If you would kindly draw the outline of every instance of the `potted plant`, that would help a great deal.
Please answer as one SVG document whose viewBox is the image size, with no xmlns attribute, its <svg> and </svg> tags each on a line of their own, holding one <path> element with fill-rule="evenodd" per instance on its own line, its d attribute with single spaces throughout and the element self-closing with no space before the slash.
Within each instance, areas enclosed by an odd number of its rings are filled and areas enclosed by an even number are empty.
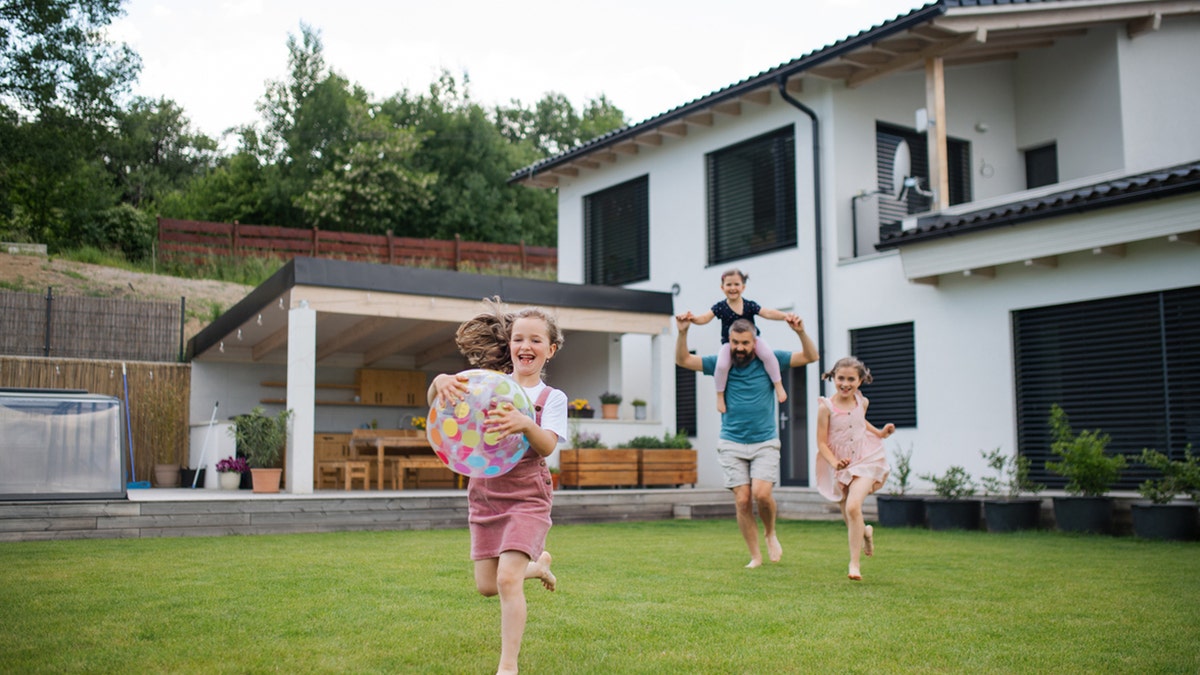
<svg viewBox="0 0 1200 675">
<path fill-rule="evenodd" d="M 291 414 L 290 410 L 282 410 L 273 417 L 266 415 L 262 406 L 256 406 L 250 413 L 235 417 L 235 423 L 230 432 L 234 435 L 238 452 L 245 457 L 251 471 L 254 492 L 279 492 L 282 470 L 278 466 L 280 452 L 286 443 L 287 431 L 287 424 Z"/>
<path fill-rule="evenodd" d="M 1070 532 L 1108 533 L 1112 531 L 1113 500 L 1106 496 L 1110 485 L 1117 479 L 1126 462 L 1124 455 L 1107 455 L 1105 450 L 1110 440 L 1110 436 L 1097 430 L 1085 430 L 1075 434 L 1071 429 L 1067 415 L 1059 405 L 1055 404 L 1051 407 L 1050 425 L 1054 439 L 1050 451 L 1061 460 L 1046 462 L 1046 468 L 1065 477 L 1067 481 L 1065 489 L 1069 496 L 1057 496 L 1053 498 L 1055 520 L 1059 530 Z"/>
<path fill-rule="evenodd" d="M 996 475 L 981 478 L 985 498 L 982 503 L 986 529 L 990 532 L 1007 532 L 1037 528 L 1040 520 L 1042 501 L 1036 497 L 1021 498 L 1022 493 L 1037 494 L 1044 487 L 1029 480 L 1030 460 L 1026 456 L 1004 454 L 999 447 L 990 452 L 980 451 L 983 458 Z"/>
<path fill-rule="evenodd" d="M 633 399 L 631 403 L 634 410 L 635 420 L 646 420 L 646 410 L 647 404 L 645 400 L 639 399 Z"/>
<path fill-rule="evenodd" d="M 600 394 L 600 398 L 602 405 L 602 415 L 604 419 L 617 419 L 619 406 L 622 400 L 621 394 L 606 391 Z"/>
<path fill-rule="evenodd" d="M 910 495 L 908 491 L 910 484 L 912 447 L 911 443 L 906 451 L 897 446 L 893 453 L 895 460 L 892 465 L 888 481 L 888 493 L 876 495 L 876 501 L 879 524 L 886 527 L 923 527 L 925 523 L 925 506 L 923 497 Z"/>
<path fill-rule="evenodd" d="M 1184 460 L 1173 460 L 1159 450 L 1143 449 L 1139 462 L 1159 472 L 1159 477 L 1148 479 L 1140 484 L 1138 490 L 1147 503 L 1135 503 L 1130 506 L 1134 535 L 1144 538 L 1191 541 L 1198 539 L 1197 518 L 1197 499 L 1200 495 L 1200 458 L 1192 456 L 1190 443 L 1184 450 Z M 1191 503 L 1175 501 L 1176 496 L 1187 493 L 1191 498 Z"/>
<path fill-rule="evenodd" d="M 245 459 L 241 457 L 227 457 L 217 462 L 215 468 L 218 474 L 219 486 L 222 489 L 238 489 L 240 485 L 242 474 L 250 470 L 250 469 Z"/>
<path fill-rule="evenodd" d="M 551 466 L 549 469 L 552 481 L 552 490 L 559 490 L 561 479 L 561 471 L 559 467 L 555 466 Z"/>
<path fill-rule="evenodd" d="M 963 499 L 975 494 L 975 486 L 970 476 L 963 466 L 952 465 L 942 475 L 924 474 L 919 477 L 931 482 L 939 498 L 925 500 L 925 509 L 929 528 L 933 530 L 946 530 L 953 529 L 974 530 L 979 528 L 981 505 L 979 501 Z"/>
<path fill-rule="evenodd" d="M 694 484 L 698 481 L 697 455 L 690 440 L 682 430 L 674 434 L 667 432 L 660 438 L 652 436 L 639 436 L 622 443 L 617 447 L 636 449 L 638 454 L 638 484 L 643 487 L 655 485 L 666 485 L 677 487 L 686 484 Z"/>
<path fill-rule="evenodd" d="M 566 487 L 623 486 L 636 486 L 638 478 L 638 454 L 636 450 L 626 449 L 608 449 L 597 433 L 579 432 L 576 428 L 571 435 L 571 448 L 562 450 L 560 454 L 561 484 Z"/>
<path fill-rule="evenodd" d="M 575 418 L 584 418 L 589 419 L 594 417 L 594 410 L 587 399 L 580 399 L 578 398 L 571 401 L 568 406 L 568 417 Z"/>
</svg>

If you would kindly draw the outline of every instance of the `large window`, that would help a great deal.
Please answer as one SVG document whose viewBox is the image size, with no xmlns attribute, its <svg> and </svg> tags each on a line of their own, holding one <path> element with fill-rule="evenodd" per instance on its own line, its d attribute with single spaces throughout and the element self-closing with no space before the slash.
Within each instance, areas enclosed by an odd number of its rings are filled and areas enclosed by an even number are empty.
<svg viewBox="0 0 1200 675">
<path fill-rule="evenodd" d="M 1057 151 L 1055 142 L 1041 147 L 1027 150 L 1024 152 L 1027 188 L 1033 188 L 1058 183 L 1057 158 Z"/>
<path fill-rule="evenodd" d="M 854 330 L 850 332 L 852 353 L 863 362 L 870 371 L 874 381 L 860 389 L 870 402 L 869 419 L 878 426 L 891 422 L 898 427 L 915 427 L 917 423 L 916 392 L 916 377 L 913 324 L 909 322 Z"/>
<path fill-rule="evenodd" d="M 927 211 L 931 208 L 932 200 L 914 190 L 907 193 L 903 200 L 897 199 L 901 186 L 895 184 L 894 175 L 899 174 L 917 178 L 922 189 L 928 191 L 930 187 L 927 134 L 889 124 L 876 122 L 877 181 L 880 193 L 879 206 L 879 220 L 882 232 L 899 230 L 901 220 L 907 215 Z M 947 156 L 949 191 L 949 204 L 954 205 L 970 201 L 972 192 L 971 177 L 970 145 L 968 141 L 947 137 Z M 896 150 L 902 140 L 908 144 L 910 161 L 910 167 L 895 167 Z"/>
<path fill-rule="evenodd" d="M 696 371 L 676 366 L 675 371 L 676 414 L 675 425 L 677 431 L 683 431 L 689 436 L 695 436 L 697 432 L 697 380 L 699 376 Z"/>
<path fill-rule="evenodd" d="M 647 280 L 649 275 L 648 177 L 643 176 L 584 197 L 585 278 L 587 283 L 614 286 Z"/>
<path fill-rule="evenodd" d="M 708 264 L 713 265 L 776 250 L 796 247 L 797 237 L 794 134 L 791 126 L 712 153 L 707 156 L 708 192 Z"/>
<path fill-rule="evenodd" d="M 1018 448 L 1031 462 L 1031 477 L 1053 488 L 1063 487 L 1065 479 L 1044 469 L 1046 460 L 1051 459 L 1050 405 L 1058 403 L 1068 415 L 1073 431 L 1098 430 L 1111 436 L 1108 452 L 1137 456 L 1143 448 L 1155 448 L 1179 460 L 1188 442 L 1200 449 L 1200 329 L 1200 286 L 1181 289 L 1017 311 L 1013 315 Z M 1114 488 L 1133 489 L 1150 474 L 1148 468 L 1131 463 Z"/>
</svg>

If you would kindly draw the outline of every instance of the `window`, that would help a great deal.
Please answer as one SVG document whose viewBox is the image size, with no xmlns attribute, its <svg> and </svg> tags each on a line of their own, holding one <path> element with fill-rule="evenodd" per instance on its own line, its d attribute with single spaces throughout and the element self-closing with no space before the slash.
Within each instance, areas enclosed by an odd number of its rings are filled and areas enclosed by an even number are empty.
<svg viewBox="0 0 1200 675">
<path fill-rule="evenodd" d="M 1026 184 L 1029 189 L 1053 184 L 1058 182 L 1057 163 L 1057 152 L 1055 142 L 1051 144 L 1025 151 Z"/>
<path fill-rule="evenodd" d="M 713 265 L 776 250 L 796 247 L 797 238 L 794 133 L 791 126 L 712 153 L 707 156 L 708 190 L 708 264 Z"/>
<path fill-rule="evenodd" d="M 922 188 L 928 189 L 930 179 L 927 134 L 893 125 L 876 122 L 877 183 L 881 193 L 879 201 L 879 219 L 881 232 L 899 231 L 900 221 L 907 215 L 927 211 L 931 208 L 932 200 L 911 190 L 902 201 L 895 198 L 901 186 L 893 183 L 895 151 L 902 140 L 908 143 L 911 165 L 907 173 L 901 167 L 901 173 L 918 178 Z M 970 145 L 968 141 L 947 137 L 949 204 L 954 205 L 970 201 L 972 192 L 971 177 Z"/>
<path fill-rule="evenodd" d="M 683 431 L 686 435 L 693 436 L 697 435 L 697 404 L 696 400 L 697 380 L 699 376 L 696 371 L 676 366 L 675 371 L 676 411 L 675 427 L 677 431 Z"/>
<path fill-rule="evenodd" d="M 908 323 L 851 330 L 851 352 L 864 363 L 870 371 L 874 382 L 861 388 L 862 393 L 870 400 L 869 419 L 879 426 L 890 422 L 899 427 L 915 427 L 917 423 L 916 394 L 916 378 L 913 323 Z"/>
<path fill-rule="evenodd" d="M 1051 405 L 1057 402 L 1068 415 L 1073 431 L 1098 430 L 1111 436 L 1108 451 L 1136 457 L 1143 448 L 1154 448 L 1181 460 L 1185 445 L 1200 441 L 1200 340 L 1200 286 L 1181 289 L 1017 311 L 1013 313 L 1014 360 L 1018 449 L 1031 460 L 1031 478 L 1055 489 L 1065 485 L 1065 479 L 1045 469 L 1052 439 L 1048 421 Z M 1114 489 L 1134 489 L 1151 474 L 1144 466 L 1130 463 Z"/>
<path fill-rule="evenodd" d="M 649 253 L 648 176 L 643 176 L 584 197 L 585 280 L 590 284 L 617 286 L 649 279 Z"/>
</svg>

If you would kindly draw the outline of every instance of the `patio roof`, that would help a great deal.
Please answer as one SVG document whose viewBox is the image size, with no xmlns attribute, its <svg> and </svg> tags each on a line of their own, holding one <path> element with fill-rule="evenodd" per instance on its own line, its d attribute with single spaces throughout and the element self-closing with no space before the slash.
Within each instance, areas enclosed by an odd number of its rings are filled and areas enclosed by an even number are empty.
<svg viewBox="0 0 1200 675">
<path fill-rule="evenodd" d="M 401 355 L 416 368 L 456 352 L 453 336 L 459 324 L 483 310 L 481 299 L 497 295 L 512 308 L 533 304 L 556 312 L 562 330 L 657 335 L 670 327 L 674 301 L 670 293 L 503 277 L 345 261 L 297 257 L 188 341 L 187 360 L 253 362 L 286 360 L 289 310 L 303 305 L 317 311 L 316 364 L 336 358 L 340 363 L 367 366 Z"/>
</svg>

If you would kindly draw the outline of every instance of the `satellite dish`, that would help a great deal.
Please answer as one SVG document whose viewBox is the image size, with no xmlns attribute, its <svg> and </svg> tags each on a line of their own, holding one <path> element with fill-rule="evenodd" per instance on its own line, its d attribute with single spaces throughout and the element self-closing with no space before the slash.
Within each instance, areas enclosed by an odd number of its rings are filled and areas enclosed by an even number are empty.
<svg viewBox="0 0 1200 675">
<path fill-rule="evenodd" d="M 911 152 L 908 143 L 904 140 L 900 140 L 894 151 L 892 163 L 892 190 L 897 199 L 902 199 L 904 189 L 905 179 L 911 175 Z"/>
</svg>

